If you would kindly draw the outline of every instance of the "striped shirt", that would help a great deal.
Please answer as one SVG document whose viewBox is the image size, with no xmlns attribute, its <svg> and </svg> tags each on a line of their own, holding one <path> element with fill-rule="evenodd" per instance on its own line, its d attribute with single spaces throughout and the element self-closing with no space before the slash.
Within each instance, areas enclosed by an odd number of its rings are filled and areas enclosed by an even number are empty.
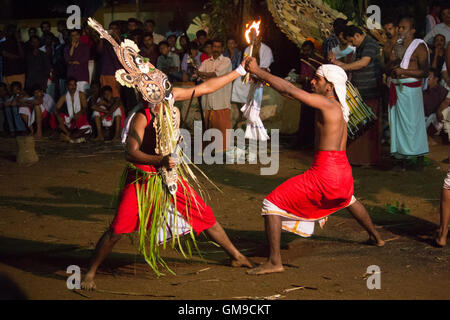
<svg viewBox="0 0 450 320">
<path fill-rule="evenodd" d="M 356 54 L 355 61 L 359 60 L 365 57 L 370 57 L 370 61 L 367 66 L 359 70 L 352 71 L 352 77 L 351 82 L 359 91 L 363 99 L 370 99 L 377 98 L 380 94 L 379 85 L 381 75 L 380 52 L 380 48 L 378 42 L 366 34 L 365 38 L 361 44 L 356 50 Z"/>
</svg>

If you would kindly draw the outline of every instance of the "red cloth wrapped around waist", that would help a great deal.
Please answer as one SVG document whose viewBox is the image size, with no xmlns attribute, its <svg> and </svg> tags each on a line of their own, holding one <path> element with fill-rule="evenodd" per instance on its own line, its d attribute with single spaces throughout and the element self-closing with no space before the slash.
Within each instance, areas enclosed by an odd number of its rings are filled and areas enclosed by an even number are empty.
<svg viewBox="0 0 450 320">
<path fill-rule="evenodd" d="M 394 84 L 392 80 L 390 85 L 389 92 L 389 108 L 391 108 L 396 104 L 398 99 L 396 87 L 397 86 L 403 85 L 412 88 L 417 88 L 422 86 L 422 81 L 420 80 L 415 82 L 409 83 L 398 83 Z"/>
<path fill-rule="evenodd" d="M 309 170 L 302 174 L 294 177 L 288 180 L 282 184 L 266 197 L 266 199 L 287 212 L 296 215 L 304 220 L 318 220 L 347 206 L 350 202 L 354 191 L 353 186 L 353 182 L 352 171 L 346 155 L 346 151 L 317 151 L 314 157 L 314 161 Z"/>
</svg>

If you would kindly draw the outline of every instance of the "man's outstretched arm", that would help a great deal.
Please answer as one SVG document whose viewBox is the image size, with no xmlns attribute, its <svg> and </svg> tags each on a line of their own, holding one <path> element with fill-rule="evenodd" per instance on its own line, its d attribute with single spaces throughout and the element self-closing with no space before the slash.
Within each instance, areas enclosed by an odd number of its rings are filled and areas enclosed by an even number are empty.
<svg viewBox="0 0 450 320">
<path fill-rule="evenodd" d="M 323 96 L 316 94 L 312 94 L 298 88 L 291 83 L 266 71 L 261 69 L 258 65 L 255 58 L 249 58 L 247 64 L 247 70 L 254 74 L 261 79 L 267 82 L 276 90 L 281 94 L 291 98 L 295 99 L 312 107 L 318 109 L 322 110 L 333 105 L 330 101 Z"/>
<path fill-rule="evenodd" d="M 211 78 L 201 84 L 191 88 L 174 88 L 172 92 L 174 97 L 175 101 L 181 101 L 190 99 L 194 90 L 195 90 L 194 97 L 197 97 L 208 94 L 213 93 L 227 84 L 233 81 L 242 75 L 236 69 L 222 76 L 218 77 Z M 241 67 L 245 65 L 246 58 L 245 57 L 241 64 Z"/>
</svg>

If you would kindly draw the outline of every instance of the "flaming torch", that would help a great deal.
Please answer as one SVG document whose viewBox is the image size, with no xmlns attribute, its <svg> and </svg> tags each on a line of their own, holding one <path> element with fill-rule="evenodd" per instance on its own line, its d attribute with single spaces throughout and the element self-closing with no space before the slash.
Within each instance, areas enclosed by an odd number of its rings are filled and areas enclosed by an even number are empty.
<svg viewBox="0 0 450 320">
<path fill-rule="evenodd" d="M 247 42 L 250 46 L 249 56 L 251 57 L 253 54 L 253 50 L 256 40 L 260 33 L 260 26 L 261 20 L 257 21 L 253 21 L 251 25 L 247 24 L 246 25 L 245 37 Z M 243 83 L 246 84 L 248 83 L 250 74 L 248 73 L 247 73 L 244 78 Z"/>
</svg>

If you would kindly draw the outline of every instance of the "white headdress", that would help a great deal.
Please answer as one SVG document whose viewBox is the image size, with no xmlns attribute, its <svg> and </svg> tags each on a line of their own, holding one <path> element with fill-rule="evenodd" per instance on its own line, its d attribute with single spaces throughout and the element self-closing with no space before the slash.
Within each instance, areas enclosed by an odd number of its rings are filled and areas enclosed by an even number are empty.
<svg viewBox="0 0 450 320">
<path fill-rule="evenodd" d="M 346 84 L 348 77 L 344 70 L 340 67 L 336 65 L 330 64 L 324 64 L 317 69 L 316 74 L 325 78 L 329 82 L 333 83 L 339 101 L 341 105 L 344 118 L 347 123 L 349 120 L 350 111 L 348 106 L 346 100 L 347 89 Z"/>
</svg>

